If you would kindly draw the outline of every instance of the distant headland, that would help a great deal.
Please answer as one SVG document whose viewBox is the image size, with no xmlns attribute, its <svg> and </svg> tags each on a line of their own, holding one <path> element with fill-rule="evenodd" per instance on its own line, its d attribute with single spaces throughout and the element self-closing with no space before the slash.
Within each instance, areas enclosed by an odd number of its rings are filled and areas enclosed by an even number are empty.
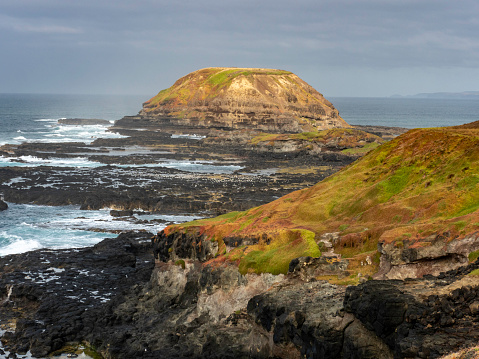
<svg viewBox="0 0 479 359">
<path fill-rule="evenodd" d="M 400 95 L 394 95 L 390 97 L 394 98 L 419 98 L 428 99 L 426 98 L 435 99 L 475 99 L 475 100 L 479 99 L 479 91 L 465 91 L 463 92 L 447 92 L 425 93 L 420 93 L 413 95 L 408 95 L 404 96 Z"/>
</svg>

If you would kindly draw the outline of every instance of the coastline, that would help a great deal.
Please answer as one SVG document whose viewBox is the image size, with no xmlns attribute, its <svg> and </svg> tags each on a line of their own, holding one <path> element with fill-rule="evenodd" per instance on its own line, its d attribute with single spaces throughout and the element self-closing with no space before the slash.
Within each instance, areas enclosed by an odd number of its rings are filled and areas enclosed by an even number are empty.
<svg viewBox="0 0 479 359">
<path fill-rule="evenodd" d="M 122 358 L 150 358 L 191 357 L 195 358 L 278 357 L 377 357 L 386 358 L 412 356 L 435 357 L 455 350 L 460 346 L 472 346 L 479 334 L 473 324 L 479 315 L 475 302 L 479 278 L 473 274 L 479 267 L 477 262 L 440 275 L 405 281 L 369 281 L 365 278 L 356 286 L 330 284 L 311 275 L 317 268 L 338 270 L 329 264 L 302 258 L 284 275 L 241 273 L 234 265 L 210 263 L 214 249 L 200 243 L 194 232 L 169 246 L 178 259 L 161 261 L 153 232 L 130 232 L 83 249 L 57 250 L 43 249 L 23 254 L 0 257 L 2 300 L 0 307 L 0 323 L 7 331 L 1 340 L 10 351 L 43 357 L 52 352 L 66 353 L 71 343 L 79 343 L 107 357 Z M 68 159 L 80 154 L 104 164 L 96 167 L 75 169 L 59 166 L 0 168 L 8 177 L 6 199 L 55 205 L 76 202 L 85 209 L 108 207 L 118 211 L 142 210 L 199 213 L 207 216 L 257 206 L 292 190 L 310 186 L 362 156 L 334 142 L 316 143 L 317 148 L 291 137 L 260 140 L 253 146 L 250 141 L 258 134 L 203 133 L 188 137 L 122 128 L 117 130 L 126 137 L 115 139 L 101 139 L 91 145 L 75 144 L 27 144 L 2 146 L 3 154 L 10 158 L 32 156 L 45 159 L 60 158 Z M 170 160 L 241 166 L 230 173 L 199 173 L 146 165 L 166 158 Z M 387 127 L 361 127 L 377 136 L 388 140 L 407 130 Z M 139 165 L 133 170 L 123 169 L 120 165 Z M 104 185 L 115 181 L 124 185 L 119 187 Z M 151 196 L 162 191 L 161 200 Z M 147 146 L 144 152 L 135 147 L 140 145 Z M 52 185 L 52 177 L 63 186 Z"/>
<path fill-rule="evenodd" d="M 116 211 L 140 210 L 177 215 L 187 213 L 208 216 L 249 208 L 268 202 L 296 189 L 311 185 L 356 159 L 357 155 L 344 155 L 336 145 L 323 145 L 322 153 L 313 157 L 295 141 L 280 142 L 280 147 L 266 145 L 255 149 L 247 142 L 257 134 L 245 134 L 231 142 L 231 134 L 215 131 L 193 136 L 144 131 L 140 129 L 113 128 L 122 138 L 98 139 L 91 144 L 73 143 L 29 143 L 1 146 L 0 151 L 4 158 L 35 158 L 47 161 L 54 159 L 68 160 L 80 156 L 99 165 L 91 167 L 76 168 L 61 166 L 16 165 L 0 168 L 4 182 L 0 189 L 4 194 L 6 200 L 15 203 L 33 203 L 56 206 L 75 203 L 85 210 L 108 207 Z M 48 320 L 56 322 L 55 315 L 65 316 L 71 321 L 70 302 L 90 306 L 99 312 L 112 308 L 132 282 L 127 277 L 143 276 L 141 288 L 148 287 L 153 268 L 153 251 L 149 239 L 155 232 L 123 233 L 115 239 L 107 239 L 91 247 L 63 250 L 41 249 L 23 254 L 0 257 L 4 265 L 2 286 L 6 290 L 0 315 L 2 325 L 8 329 L 8 322 L 15 323 L 15 332 L 7 331 L 3 338 L 6 346 L 21 354 L 29 347 L 35 356 L 43 356 L 69 342 L 83 342 L 90 332 L 77 329 L 74 336 L 64 327 L 49 339 L 43 334 L 36 344 L 26 344 L 25 339 L 37 331 L 39 320 L 44 323 L 41 327 L 49 332 Z M 106 283 L 90 282 L 95 288 L 80 290 L 82 300 L 71 294 L 70 285 L 82 286 L 71 281 L 72 276 L 80 278 L 79 274 L 98 270 L 94 267 L 102 264 L 109 268 L 99 270 L 121 280 L 114 292 Z M 160 161 L 207 164 L 211 166 L 203 173 L 197 170 L 181 170 L 157 165 Z M 25 322 L 11 315 L 10 308 L 12 304 L 23 312 L 22 317 L 31 316 L 32 320 Z M 49 293 L 62 296 L 63 305 L 51 307 L 52 301 Z M 388 136 L 399 129 L 376 128 L 378 135 Z M 110 297 L 101 297 L 96 287 L 110 288 Z M 98 253 L 102 259 L 85 259 L 85 254 Z M 38 304 L 47 311 L 38 320 Z M 93 297 L 104 298 L 94 305 L 91 298 L 95 291 Z M 229 166 L 233 169 L 223 173 L 217 170 Z M 117 256 L 131 262 L 119 264 Z M 124 279 L 120 278 L 124 270 L 129 270 Z M 152 256 L 148 261 L 137 257 L 146 256 Z M 62 340 L 55 343 L 54 336 L 59 336 Z M 87 320 L 82 310 L 81 321 Z M 136 257 L 133 265 L 131 253 Z"/>
</svg>

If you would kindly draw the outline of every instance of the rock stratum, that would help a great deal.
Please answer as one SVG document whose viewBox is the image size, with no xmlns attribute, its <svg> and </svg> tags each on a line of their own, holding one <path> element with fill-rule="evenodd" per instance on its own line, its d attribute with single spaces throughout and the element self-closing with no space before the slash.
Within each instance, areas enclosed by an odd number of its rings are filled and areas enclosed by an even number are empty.
<svg viewBox="0 0 479 359">
<path fill-rule="evenodd" d="M 293 133 L 350 126 L 341 118 L 333 105 L 311 86 L 294 74 L 288 71 L 269 69 L 241 68 L 205 68 L 191 73 L 177 80 L 173 86 L 160 92 L 145 103 L 138 116 L 127 117 L 117 122 L 116 126 L 170 126 L 196 128 L 244 129 L 278 133 L 287 132 Z"/>
</svg>

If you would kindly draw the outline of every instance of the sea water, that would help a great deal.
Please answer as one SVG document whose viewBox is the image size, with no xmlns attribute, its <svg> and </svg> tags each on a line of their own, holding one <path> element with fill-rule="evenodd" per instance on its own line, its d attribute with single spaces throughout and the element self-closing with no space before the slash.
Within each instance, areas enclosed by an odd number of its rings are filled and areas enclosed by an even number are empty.
<svg viewBox="0 0 479 359">
<path fill-rule="evenodd" d="M 1 213 L 0 232 L 0 256 L 28 251 L 43 248 L 61 249 L 68 248 L 78 248 L 93 245 L 105 238 L 116 237 L 118 231 L 148 230 L 152 233 L 156 233 L 165 227 L 165 224 L 154 221 L 152 219 L 173 222 L 184 222 L 198 218 L 193 216 L 183 216 L 161 215 L 136 214 L 127 220 L 121 220 L 111 217 L 109 210 L 88 211 L 80 210 L 78 206 L 47 206 L 9 203 L 9 209 Z M 150 220 L 149 223 L 137 223 L 137 220 Z"/>
<path fill-rule="evenodd" d="M 112 123 L 126 115 L 132 115 L 137 113 L 148 96 L 45 95 L 22 94 L 0 94 L 0 144 L 18 144 L 26 141 L 37 142 L 81 142 L 90 143 L 95 139 L 101 137 L 118 137 L 118 134 L 110 133 L 105 126 L 71 126 L 58 124 L 59 118 L 93 118 L 106 119 Z M 57 207 L 9 204 L 9 210 L 0 213 L 0 256 L 41 248 L 68 248 L 88 246 L 94 244 L 107 237 L 116 236 L 112 231 L 145 229 L 154 233 L 163 228 L 163 224 L 136 224 L 130 221 L 116 221 L 109 214 L 108 210 L 96 211 L 80 211 L 78 207 Z M 369 98 L 329 98 L 343 117 L 349 124 L 393 126 L 410 128 L 447 126 L 458 125 L 479 120 L 479 102 L 474 100 L 461 100 Z M 45 165 L 77 168 L 82 167 L 93 167 L 102 165 L 80 156 L 67 159 L 42 159 L 31 156 L 25 156 L 15 159 L 0 157 L 0 166 L 32 166 Z M 241 167 L 237 166 L 216 166 L 212 163 L 189 161 L 176 161 L 167 160 L 142 166 L 164 166 L 192 172 L 202 172 L 231 173 Z M 195 217 L 162 217 L 161 219 L 179 222 L 188 221 Z"/>
<path fill-rule="evenodd" d="M 334 97 L 329 99 L 338 110 L 341 117 L 348 123 L 354 125 L 367 125 L 415 128 L 454 126 L 472 122 L 479 120 L 479 100 L 475 99 L 432 99 L 410 98 L 360 98 Z"/>
<path fill-rule="evenodd" d="M 163 167 L 181 170 L 186 172 L 201 173 L 230 174 L 242 168 L 242 166 L 234 165 L 221 165 L 215 164 L 211 161 L 198 161 L 163 159 L 159 158 L 156 163 L 136 164 L 130 164 L 126 165 L 120 164 L 113 165 L 120 168 L 156 167 Z M 89 168 L 105 166 L 104 163 L 89 160 L 85 157 L 59 158 L 50 158 L 46 159 L 28 155 L 27 156 L 11 157 L 0 156 L 0 167 L 31 167 L 42 166 L 61 167 L 84 168 Z M 132 151 L 131 154 L 141 153 L 141 151 Z M 123 155 L 127 155 L 124 151 Z"/>
<path fill-rule="evenodd" d="M 95 118 L 108 120 L 112 123 L 126 115 L 136 114 L 147 97 L 141 96 L 52 95 L 14 94 L 0 94 L 0 144 L 18 144 L 24 142 L 79 142 L 90 143 L 97 138 L 121 137 L 117 134 L 108 132 L 106 126 L 81 126 L 59 125 L 58 120 L 62 118 Z M 198 218 L 194 216 L 138 215 L 128 220 L 120 221 L 110 216 L 108 209 L 97 211 L 82 211 L 76 206 L 43 206 L 8 203 L 9 209 L 0 213 L 0 256 L 44 248 L 73 248 L 93 245 L 105 238 L 117 236 L 116 231 L 145 230 L 155 233 L 164 228 L 164 224 L 155 220 L 174 222 L 183 222 Z M 32 156 L 23 156 L 13 159 L 0 156 L 0 166 L 35 166 L 44 165 L 76 168 L 101 166 L 101 163 L 91 161 L 81 155 L 73 158 L 57 158 L 43 159 Z M 159 165 L 199 172 L 209 172 L 215 170 L 226 173 L 234 171 L 236 167 L 220 166 L 206 163 L 165 160 L 165 163 L 142 165 L 143 167 Z M 135 220 L 148 220 L 148 223 L 137 224 Z M 121 165 L 117 167 L 136 167 Z"/>
</svg>

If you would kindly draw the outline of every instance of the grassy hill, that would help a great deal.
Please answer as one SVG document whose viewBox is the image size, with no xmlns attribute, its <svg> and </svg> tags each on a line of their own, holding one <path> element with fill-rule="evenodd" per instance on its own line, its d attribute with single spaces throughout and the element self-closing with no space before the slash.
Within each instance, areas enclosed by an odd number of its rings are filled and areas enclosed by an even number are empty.
<svg viewBox="0 0 479 359">
<path fill-rule="evenodd" d="M 204 235 L 210 240 L 218 241 L 221 254 L 215 261 L 235 261 L 242 271 L 285 273 L 292 258 L 306 255 L 318 256 L 321 251 L 320 236 L 326 233 L 339 232 L 339 240 L 334 243 L 335 252 L 351 258 L 365 254 L 375 257 L 378 242 L 393 243 L 399 248 L 407 244 L 410 248 L 430 245 L 430 236 L 446 232 L 448 240 L 458 240 L 479 230 L 479 122 L 463 126 L 412 130 L 380 146 L 352 164 L 310 188 L 294 192 L 268 204 L 242 212 L 230 213 L 219 217 L 170 226 L 165 229 L 166 234 L 179 231 L 195 232 Z M 224 244 L 231 242 L 244 243 L 244 245 L 233 246 Z"/>
</svg>

